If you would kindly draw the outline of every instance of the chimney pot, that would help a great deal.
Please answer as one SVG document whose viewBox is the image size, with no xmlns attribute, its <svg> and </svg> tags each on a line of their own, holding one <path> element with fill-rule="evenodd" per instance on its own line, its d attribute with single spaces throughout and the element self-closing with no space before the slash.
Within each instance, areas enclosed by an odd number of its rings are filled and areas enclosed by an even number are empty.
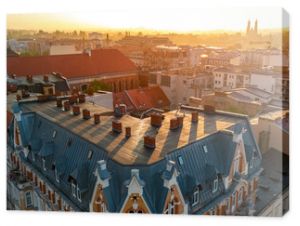
<svg viewBox="0 0 300 226">
<path fill-rule="evenodd" d="M 177 116 L 178 127 L 182 127 L 183 125 L 183 120 L 184 116 Z"/>
<path fill-rule="evenodd" d="M 151 125 L 155 127 L 160 127 L 162 123 L 162 119 L 163 119 L 162 115 L 157 113 L 155 113 L 151 115 Z"/>
<path fill-rule="evenodd" d="M 77 96 L 75 95 L 71 95 L 73 96 L 69 97 L 69 101 L 70 105 L 74 105 L 73 104 L 77 103 Z"/>
<path fill-rule="evenodd" d="M 16 100 L 18 101 L 21 100 L 21 97 L 18 93 L 16 96 Z"/>
<path fill-rule="evenodd" d="M 73 108 L 73 115 L 75 116 L 80 115 L 80 107 L 78 105 L 74 105 Z"/>
<path fill-rule="evenodd" d="M 170 120 L 170 129 L 173 130 L 178 128 L 178 122 L 177 118 L 173 118 L 171 119 Z"/>
<path fill-rule="evenodd" d="M 91 112 L 87 109 L 83 109 L 83 119 L 87 120 L 91 118 L 90 113 Z"/>
<path fill-rule="evenodd" d="M 84 103 L 85 101 L 85 95 L 84 94 L 80 94 L 79 97 L 79 103 Z"/>
<path fill-rule="evenodd" d="M 99 124 L 100 122 L 100 114 L 96 113 L 94 115 L 94 122 L 95 124 Z"/>
<path fill-rule="evenodd" d="M 64 105 L 64 111 L 69 111 L 70 109 L 70 102 L 69 101 L 65 101 L 63 105 Z"/>
<path fill-rule="evenodd" d="M 144 146 L 148 148 L 154 149 L 156 145 L 155 142 L 156 144 L 155 140 L 155 137 L 151 136 L 144 136 Z"/>
<path fill-rule="evenodd" d="M 32 75 L 28 75 L 26 76 L 27 80 L 27 81 L 31 83 L 33 80 Z"/>
<path fill-rule="evenodd" d="M 44 75 L 43 78 L 44 83 L 45 82 L 49 82 L 49 78 L 48 75 Z"/>
<path fill-rule="evenodd" d="M 118 121 L 114 121 L 116 120 L 112 121 L 112 131 L 114 132 L 121 133 L 122 131 L 122 123 Z"/>
</svg>

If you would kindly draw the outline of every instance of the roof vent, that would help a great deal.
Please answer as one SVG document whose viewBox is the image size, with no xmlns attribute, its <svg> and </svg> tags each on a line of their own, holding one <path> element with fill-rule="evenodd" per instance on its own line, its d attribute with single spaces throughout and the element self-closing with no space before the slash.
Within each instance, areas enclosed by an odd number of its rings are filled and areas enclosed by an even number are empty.
<svg viewBox="0 0 300 226">
<path fill-rule="evenodd" d="M 154 136 L 144 136 L 144 146 L 148 148 L 154 149 L 156 146 L 156 141 Z"/>
<path fill-rule="evenodd" d="M 198 111 L 194 111 L 190 114 L 192 114 L 192 122 L 194 122 L 194 123 L 198 122 Z"/>
<path fill-rule="evenodd" d="M 87 109 L 83 109 L 82 114 L 83 112 L 83 119 L 87 120 L 91 118 L 90 113 L 91 112 Z"/>
<path fill-rule="evenodd" d="M 64 111 L 69 111 L 70 109 L 70 102 L 69 101 L 65 101 L 63 105 L 64 105 Z"/>
<path fill-rule="evenodd" d="M 114 132 L 121 133 L 122 131 L 122 123 L 118 121 L 114 120 L 113 122 L 112 120 L 112 131 Z"/>
<path fill-rule="evenodd" d="M 216 113 L 215 112 L 215 107 L 211 105 L 204 105 L 204 112 L 210 114 Z"/>
<path fill-rule="evenodd" d="M 95 113 L 94 116 L 94 124 L 99 124 L 100 122 L 100 114 L 99 113 Z"/>
<path fill-rule="evenodd" d="M 75 116 L 80 115 L 80 107 L 78 105 L 74 105 L 73 108 L 73 115 Z"/>
<path fill-rule="evenodd" d="M 158 113 L 155 113 L 151 114 L 151 125 L 155 127 L 160 127 L 162 123 L 162 119 L 163 119 L 162 115 Z"/>
</svg>

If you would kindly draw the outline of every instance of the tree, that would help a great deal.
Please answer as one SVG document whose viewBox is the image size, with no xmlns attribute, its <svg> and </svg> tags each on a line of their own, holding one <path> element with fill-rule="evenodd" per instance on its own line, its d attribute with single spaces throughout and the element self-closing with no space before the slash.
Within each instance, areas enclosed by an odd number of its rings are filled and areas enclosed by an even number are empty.
<svg viewBox="0 0 300 226">
<path fill-rule="evenodd" d="M 90 83 L 88 88 L 87 91 L 89 93 L 95 92 L 99 90 L 106 91 L 111 91 L 112 89 L 112 87 L 111 86 L 107 84 L 102 81 L 95 80 Z"/>
</svg>

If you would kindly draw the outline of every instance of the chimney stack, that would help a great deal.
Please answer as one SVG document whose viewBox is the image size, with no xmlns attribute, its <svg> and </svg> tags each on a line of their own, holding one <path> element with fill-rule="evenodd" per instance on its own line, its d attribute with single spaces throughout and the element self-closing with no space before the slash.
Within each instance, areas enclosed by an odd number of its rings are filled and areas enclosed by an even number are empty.
<svg viewBox="0 0 300 226">
<path fill-rule="evenodd" d="M 204 113 L 211 114 L 215 113 L 215 107 L 211 105 L 204 105 Z"/>
<path fill-rule="evenodd" d="M 179 128 L 183 126 L 183 120 L 184 116 L 180 115 L 181 116 L 177 116 L 178 128 L 179 126 Z"/>
<path fill-rule="evenodd" d="M 114 132 L 121 133 L 122 131 L 122 123 L 116 120 L 112 121 L 112 131 Z"/>
<path fill-rule="evenodd" d="M 57 107 L 60 108 L 62 107 L 62 99 L 57 99 Z"/>
<path fill-rule="evenodd" d="M 79 97 L 79 103 L 85 103 L 85 94 L 80 94 Z"/>
<path fill-rule="evenodd" d="M 65 101 L 63 105 L 64 105 L 64 111 L 69 111 L 70 109 L 70 102 L 69 101 Z"/>
<path fill-rule="evenodd" d="M 80 107 L 78 105 L 74 105 L 73 108 L 73 115 L 75 116 L 80 115 Z"/>
<path fill-rule="evenodd" d="M 191 114 L 192 114 L 192 122 L 195 122 L 193 123 L 198 122 L 198 112 L 197 111 L 193 111 Z"/>
<path fill-rule="evenodd" d="M 16 96 L 16 100 L 19 101 L 21 100 L 21 97 L 18 93 Z"/>
<path fill-rule="evenodd" d="M 148 148 L 154 149 L 156 146 L 155 137 L 153 136 L 144 136 L 144 146 Z"/>
<path fill-rule="evenodd" d="M 100 114 L 99 113 L 95 113 L 94 116 L 94 124 L 99 124 L 100 122 Z"/>
<path fill-rule="evenodd" d="M 125 127 L 126 134 L 126 138 L 129 138 L 131 135 L 131 127 Z"/>
<path fill-rule="evenodd" d="M 77 96 L 75 95 L 71 95 L 73 96 L 69 97 L 69 101 L 70 105 L 74 105 L 73 104 L 77 103 Z"/>
<path fill-rule="evenodd" d="M 43 78 L 44 83 L 45 82 L 49 82 L 49 78 L 48 75 L 44 75 Z"/>
<path fill-rule="evenodd" d="M 155 113 L 151 114 L 151 125 L 155 127 L 160 127 L 162 123 L 162 119 L 163 119 L 162 115 L 158 113 Z"/>
<path fill-rule="evenodd" d="M 171 119 L 170 120 L 170 129 L 173 130 L 178 128 L 178 122 L 177 118 L 173 118 Z"/>
<path fill-rule="evenodd" d="M 91 112 L 87 109 L 83 109 L 82 113 L 83 111 L 83 119 L 87 120 L 91 118 L 90 113 Z"/>
</svg>

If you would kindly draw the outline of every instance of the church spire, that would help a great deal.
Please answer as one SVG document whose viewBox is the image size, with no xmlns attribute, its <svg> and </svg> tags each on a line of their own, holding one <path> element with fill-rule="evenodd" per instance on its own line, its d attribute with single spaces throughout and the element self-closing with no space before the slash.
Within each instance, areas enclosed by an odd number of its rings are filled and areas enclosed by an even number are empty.
<svg viewBox="0 0 300 226">
<path fill-rule="evenodd" d="M 258 31 L 258 22 L 256 18 L 255 22 L 255 26 L 254 29 L 256 35 Z"/>
<path fill-rule="evenodd" d="M 251 25 L 250 20 L 248 20 L 247 27 L 246 35 L 247 34 L 249 34 Z"/>
</svg>

